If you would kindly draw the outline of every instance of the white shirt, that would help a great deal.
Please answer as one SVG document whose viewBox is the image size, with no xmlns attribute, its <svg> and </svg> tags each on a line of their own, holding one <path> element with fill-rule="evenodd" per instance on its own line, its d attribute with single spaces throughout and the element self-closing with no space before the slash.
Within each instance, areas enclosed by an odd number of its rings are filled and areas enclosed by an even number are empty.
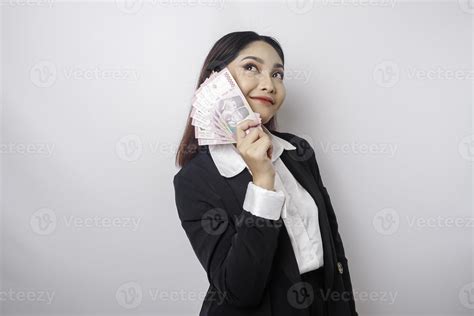
<svg viewBox="0 0 474 316">
<path fill-rule="evenodd" d="M 255 184 L 250 180 L 247 189 L 243 209 L 257 216 L 274 220 L 282 218 L 289 235 L 298 265 L 300 274 L 317 269 L 323 265 L 323 253 L 322 240 L 319 226 L 317 205 L 309 193 L 299 184 L 280 158 L 283 150 L 293 150 L 297 148 L 290 143 L 276 135 L 270 134 L 273 147 L 272 160 L 275 170 L 275 191 L 268 190 Z M 221 175 L 225 177 L 232 177 L 238 174 L 246 168 L 252 173 L 233 144 L 220 144 L 218 145 L 209 145 L 210 154 Z"/>
</svg>

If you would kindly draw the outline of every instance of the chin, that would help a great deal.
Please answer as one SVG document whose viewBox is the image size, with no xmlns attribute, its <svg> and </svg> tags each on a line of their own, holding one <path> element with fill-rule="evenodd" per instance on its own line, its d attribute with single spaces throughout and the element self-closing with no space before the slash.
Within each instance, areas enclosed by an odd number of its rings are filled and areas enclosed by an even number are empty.
<svg viewBox="0 0 474 316">
<path fill-rule="evenodd" d="M 271 120 L 272 116 L 263 116 L 262 119 L 262 124 L 266 124 Z"/>
</svg>

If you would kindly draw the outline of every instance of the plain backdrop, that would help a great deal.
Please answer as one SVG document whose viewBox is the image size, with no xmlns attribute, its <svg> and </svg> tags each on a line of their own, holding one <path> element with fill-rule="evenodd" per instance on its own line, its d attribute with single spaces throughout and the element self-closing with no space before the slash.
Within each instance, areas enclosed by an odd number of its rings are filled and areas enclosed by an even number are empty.
<svg viewBox="0 0 474 316">
<path fill-rule="evenodd" d="M 287 98 L 278 114 L 279 129 L 306 138 L 315 149 L 324 182 L 330 194 L 348 258 L 358 315 L 471 315 L 474 309 L 472 175 L 474 140 L 472 128 L 472 50 L 474 5 L 473 1 L 419 1 L 355 0 L 240 2 L 223 0 L 87 1 L 6 0 L 1 4 L 1 162 L 1 315 L 197 315 L 208 286 L 206 275 L 189 243 L 177 216 L 172 179 L 177 170 L 174 160 L 202 63 L 215 41 L 228 32 L 250 30 L 277 38 L 285 53 Z"/>
</svg>

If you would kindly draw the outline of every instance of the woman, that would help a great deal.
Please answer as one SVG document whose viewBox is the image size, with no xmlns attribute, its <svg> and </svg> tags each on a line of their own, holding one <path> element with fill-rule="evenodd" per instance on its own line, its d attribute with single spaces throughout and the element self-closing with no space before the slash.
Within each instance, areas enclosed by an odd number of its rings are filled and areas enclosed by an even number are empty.
<svg viewBox="0 0 474 316">
<path fill-rule="evenodd" d="M 284 54 L 278 42 L 272 38 L 251 32 L 233 32 L 219 39 L 208 54 L 201 72 L 197 89 L 212 72 L 228 68 L 254 112 L 259 112 L 263 127 L 256 122 L 245 120 L 237 125 L 237 144 L 231 144 L 198 146 L 190 116 L 175 160 L 181 168 L 174 178 L 175 197 L 179 218 L 195 253 L 206 272 L 210 285 L 199 315 L 235 316 L 240 315 L 304 315 L 357 316 L 348 266 L 334 211 L 328 194 L 321 179 L 314 151 L 306 140 L 290 133 L 276 132 L 275 116 L 285 99 L 284 72 Z"/>
</svg>

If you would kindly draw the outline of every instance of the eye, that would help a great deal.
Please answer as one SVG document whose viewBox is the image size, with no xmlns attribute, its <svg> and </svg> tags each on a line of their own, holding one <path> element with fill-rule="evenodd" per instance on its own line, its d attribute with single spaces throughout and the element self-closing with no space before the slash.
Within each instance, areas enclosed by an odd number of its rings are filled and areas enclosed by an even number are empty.
<svg viewBox="0 0 474 316">
<path fill-rule="evenodd" d="M 243 66 L 243 67 L 246 71 L 247 70 L 252 71 L 250 70 L 248 69 L 253 67 L 257 70 L 258 70 L 257 66 L 255 64 L 251 63 L 248 63 Z M 283 80 L 284 76 L 284 73 L 280 71 L 276 72 L 275 71 L 274 75 L 277 74 L 281 75 L 280 76 L 280 80 Z"/>
<path fill-rule="evenodd" d="M 280 74 L 280 78 L 282 81 L 284 77 L 284 73 L 282 72 L 277 72 L 274 74 Z"/>
<path fill-rule="evenodd" d="M 242 67 L 246 70 L 250 70 L 248 68 L 254 67 L 258 70 L 256 66 L 254 66 L 256 65 L 252 63 L 248 63 L 246 64 Z"/>
</svg>

